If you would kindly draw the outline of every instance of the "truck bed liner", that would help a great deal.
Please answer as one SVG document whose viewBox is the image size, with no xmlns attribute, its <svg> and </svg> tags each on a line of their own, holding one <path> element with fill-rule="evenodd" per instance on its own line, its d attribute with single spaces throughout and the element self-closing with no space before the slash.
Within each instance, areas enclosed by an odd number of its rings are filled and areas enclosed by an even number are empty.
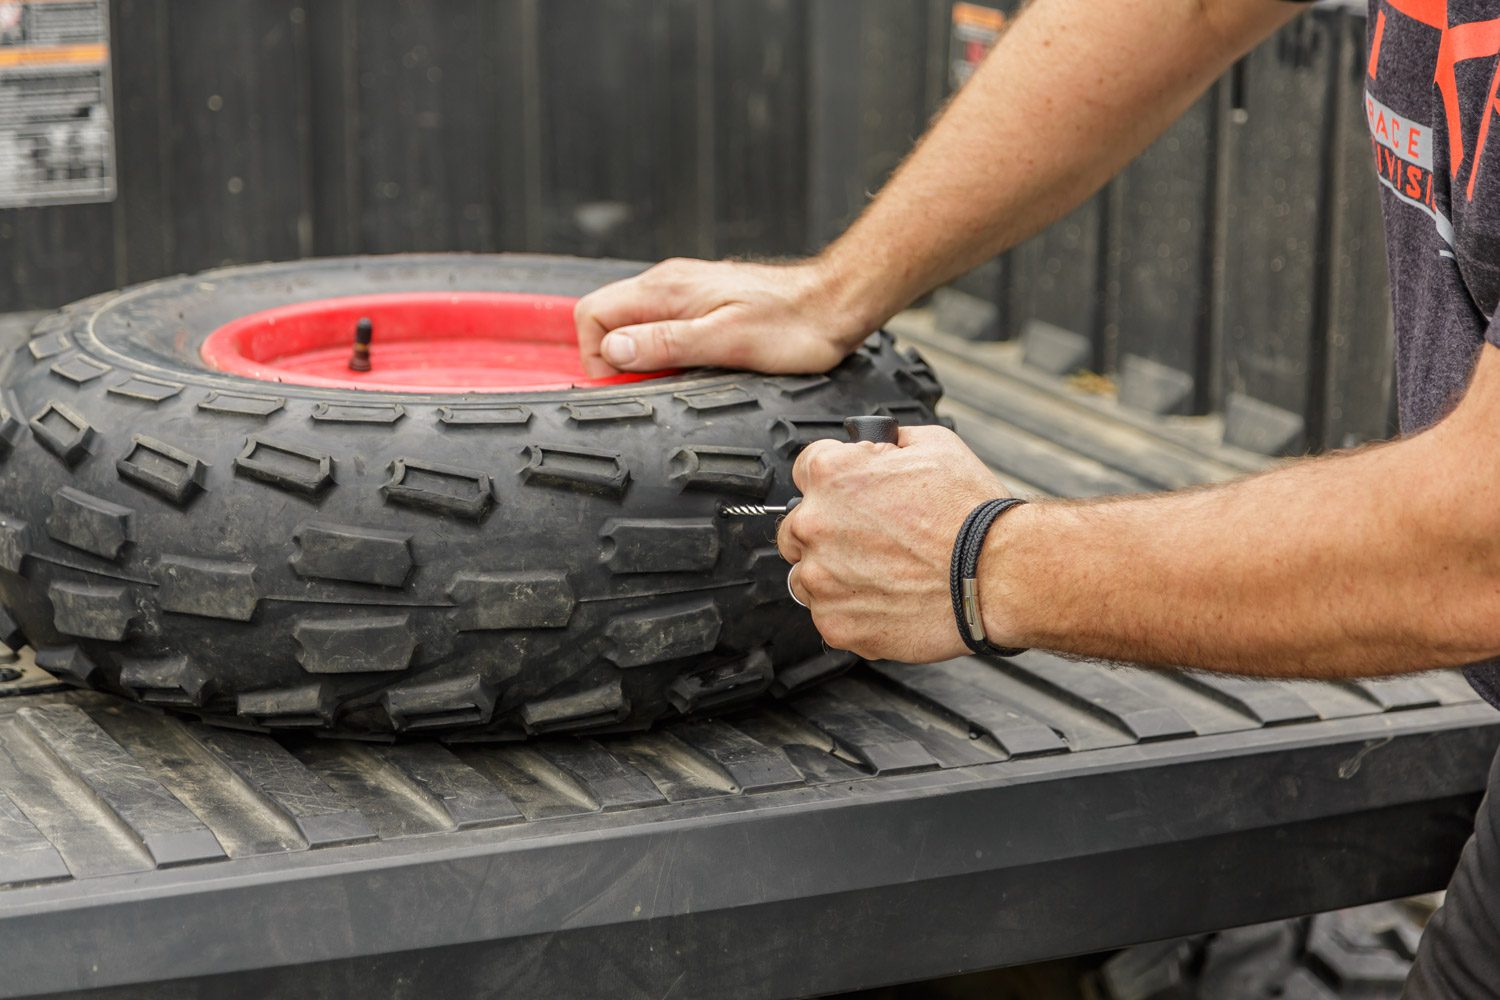
<svg viewBox="0 0 1500 1000">
<path fill-rule="evenodd" d="M 1439 888 L 1456 860 L 1500 735 L 1500 718 L 1452 672 L 1352 683 L 1275 683 L 1078 664 L 1037 652 L 995 663 L 966 657 L 935 666 L 863 665 L 831 683 L 714 721 L 673 723 L 654 733 L 508 745 L 338 742 L 215 728 L 100 695 L 58 689 L 21 656 L 21 676 L 0 686 L 0 995 L 95 989 L 102 996 L 316 996 L 373 988 L 390 995 L 777 997 L 843 990 L 1072 954 Z M 984 457 L 1037 492 L 1078 492 L 1080 470 L 1148 488 L 1219 478 L 1255 464 L 1182 424 L 1161 435 L 1010 365 L 1003 353 L 977 365 L 948 354 L 936 334 L 930 356 L 963 413 L 992 415 L 960 429 L 978 443 L 990 431 L 1039 446 L 992 450 Z M 994 416 L 1017 384 L 1040 400 L 1008 422 Z M 1099 447 L 1105 425 L 1119 446 Z"/>
</svg>

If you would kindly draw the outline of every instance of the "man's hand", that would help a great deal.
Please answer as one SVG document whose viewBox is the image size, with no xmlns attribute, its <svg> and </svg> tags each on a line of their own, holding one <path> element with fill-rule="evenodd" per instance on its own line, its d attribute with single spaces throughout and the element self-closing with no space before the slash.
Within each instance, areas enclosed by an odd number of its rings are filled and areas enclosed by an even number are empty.
<svg viewBox="0 0 1500 1000">
<path fill-rule="evenodd" d="M 953 541 L 968 512 L 982 500 L 1009 495 L 1006 488 L 954 433 L 938 426 L 901 428 L 899 445 L 818 441 L 804 449 L 793 467 L 793 479 L 805 499 L 782 521 L 777 541 L 782 555 L 796 567 L 788 579 L 796 597 L 808 605 L 817 628 L 829 645 L 866 657 L 928 663 L 967 652 L 954 620 L 948 582 Z"/>
<path fill-rule="evenodd" d="M 678 367 L 719 366 L 775 373 L 818 373 L 834 367 L 876 326 L 840 301 L 839 285 L 817 260 L 781 265 L 675 259 L 663 262 L 638 276 L 605 287 L 579 300 L 575 313 L 582 364 L 589 377 L 607 377 L 623 371 L 645 372 Z"/>
</svg>

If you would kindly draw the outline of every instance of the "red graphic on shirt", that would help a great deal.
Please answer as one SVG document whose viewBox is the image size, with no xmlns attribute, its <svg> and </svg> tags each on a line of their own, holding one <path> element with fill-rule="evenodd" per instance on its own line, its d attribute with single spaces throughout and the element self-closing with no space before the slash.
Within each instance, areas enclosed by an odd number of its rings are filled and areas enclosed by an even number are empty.
<svg viewBox="0 0 1500 1000">
<path fill-rule="evenodd" d="M 1489 137 L 1491 122 L 1500 110 L 1500 46 L 1500 18 L 1449 26 L 1447 0 L 1384 0 L 1384 6 L 1441 33 L 1433 81 L 1442 96 L 1448 132 L 1450 175 L 1456 180 L 1468 156 L 1464 146 L 1462 123 L 1464 111 L 1460 106 L 1456 73 L 1457 64 L 1473 60 L 1497 58 L 1486 99 L 1480 107 L 1471 111 L 1479 115 L 1479 126 L 1465 193 L 1471 202 Z M 1383 39 L 1386 21 L 1383 9 L 1377 17 L 1369 67 L 1370 78 L 1376 78 L 1380 45 Z"/>
</svg>

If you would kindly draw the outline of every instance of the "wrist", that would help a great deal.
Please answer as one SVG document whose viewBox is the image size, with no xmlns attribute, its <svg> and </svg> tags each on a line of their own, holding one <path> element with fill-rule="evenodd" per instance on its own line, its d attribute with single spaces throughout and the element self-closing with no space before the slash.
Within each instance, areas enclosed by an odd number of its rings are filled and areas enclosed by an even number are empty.
<svg viewBox="0 0 1500 1000">
<path fill-rule="evenodd" d="M 838 345 L 846 352 L 854 350 L 865 339 L 908 303 L 894 300 L 890 281 L 882 275 L 882 269 L 877 262 L 842 248 L 840 240 L 806 262 L 812 273 L 818 310 L 828 316 Z"/>
<path fill-rule="evenodd" d="M 998 647 L 1027 648 L 1045 644 L 1043 634 L 1029 621 L 1027 597 L 1021 572 L 1026 562 L 1021 550 L 1026 539 L 1034 537 L 1038 517 L 1045 517 L 1046 505 L 1031 503 L 1013 508 L 995 523 L 985 538 L 979 561 L 979 601 L 983 626 L 989 641 Z"/>
</svg>

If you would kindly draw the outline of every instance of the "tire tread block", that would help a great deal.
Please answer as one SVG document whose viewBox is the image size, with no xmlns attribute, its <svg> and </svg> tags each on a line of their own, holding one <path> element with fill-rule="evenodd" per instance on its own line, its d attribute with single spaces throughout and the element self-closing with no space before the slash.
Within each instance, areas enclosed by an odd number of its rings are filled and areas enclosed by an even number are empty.
<svg viewBox="0 0 1500 1000">
<path fill-rule="evenodd" d="M 437 411 L 439 423 L 453 427 L 524 426 L 531 420 L 531 411 L 528 407 L 519 405 L 461 405 L 457 406 L 440 406 Z"/>
<path fill-rule="evenodd" d="M 219 391 L 210 391 L 198 404 L 198 409 L 208 412 L 233 416 L 241 416 L 263 419 L 283 408 L 285 402 L 285 398 Z"/>
<path fill-rule="evenodd" d="M 120 683 L 133 691 L 142 702 L 163 706 L 188 707 L 203 706 L 210 691 L 209 677 L 184 655 L 146 660 L 123 660 L 121 664 Z"/>
<path fill-rule="evenodd" d="M 55 677 L 77 686 L 90 686 L 98 675 L 98 667 L 78 646 L 71 646 L 43 648 L 35 651 L 35 662 L 44 670 Z"/>
<path fill-rule="evenodd" d="M 784 376 L 771 379 L 772 383 L 782 395 L 793 397 L 800 396 L 831 384 L 831 380 L 828 376 L 820 374 L 805 374 Z"/>
<path fill-rule="evenodd" d="M 132 449 L 117 462 L 117 470 L 121 477 L 154 493 L 180 507 L 185 505 L 198 493 L 204 489 L 208 465 L 200 459 L 182 450 L 147 436 L 138 434 L 132 436 Z"/>
<path fill-rule="evenodd" d="M 744 658 L 699 669 L 680 675 L 670 683 L 667 689 L 668 700 L 682 714 L 702 711 L 744 701 L 768 689 L 775 677 L 770 656 L 764 649 L 757 649 Z"/>
<path fill-rule="evenodd" d="M 86 456 L 88 448 L 95 436 L 95 431 L 83 416 L 65 404 L 51 400 L 31 419 L 30 424 L 34 435 L 45 448 L 69 467 L 76 465 Z"/>
<path fill-rule="evenodd" d="M 910 395 L 930 408 L 936 405 L 943 397 L 943 390 L 932 369 L 914 347 L 904 352 L 909 364 L 896 372 L 894 377 L 898 385 Z"/>
<path fill-rule="evenodd" d="M 28 350 L 35 361 L 41 361 L 59 355 L 72 348 L 72 342 L 65 332 L 59 331 L 53 331 L 35 337 L 28 342 Z"/>
<path fill-rule="evenodd" d="M 521 472 L 523 483 L 562 488 L 616 498 L 624 496 L 630 480 L 630 474 L 620 453 L 586 448 L 549 445 L 531 445 L 526 448 L 527 465 Z"/>
<path fill-rule="evenodd" d="M 911 400 L 882 402 L 874 407 L 874 414 L 895 418 L 900 426 L 917 426 L 934 424 L 938 422 L 929 407 Z"/>
<path fill-rule="evenodd" d="M 0 459 L 8 457 L 21 442 L 26 434 L 27 426 L 18 419 L 5 406 L 0 406 Z"/>
<path fill-rule="evenodd" d="M 747 569 L 752 585 L 752 597 L 757 606 L 779 602 L 788 602 L 792 600 L 787 584 L 789 565 L 776 547 L 772 545 L 755 548 L 749 556 Z"/>
<path fill-rule="evenodd" d="M 669 478 L 682 489 L 715 492 L 726 492 L 762 499 L 768 495 L 775 479 L 774 469 L 766 453 L 761 449 L 723 446 L 690 446 L 677 449 L 669 459 Z"/>
<path fill-rule="evenodd" d="M 711 412 L 740 407 L 759 407 L 759 400 L 742 386 L 735 384 L 725 386 L 713 387 L 676 393 L 673 396 L 692 410 Z"/>
<path fill-rule="evenodd" d="M 829 649 L 818 655 L 777 671 L 771 690 L 777 697 L 786 697 L 840 674 L 860 660 L 855 654 L 846 651 Z"/>
<path fill-rule="evenodd" d="M 792 457 L 813 442 L 827 439 L 846 441 L 848 437 L 843 425 L 843 418 L 834 416 L 779 417 L 772 425 L 772 442 L 777 451 L 785 457 Z"/>
<path fill-rule="evenodd" d="M 480 471 L 398 457 L 391 465 L 389 481 L 381 487 L 382 494 L 388 502 L 434 513 L 461 517 L 475 521 L 482 521 L 495 504 L 490 477 Z"/>
<path fill-rule="evenodd" d="M 72 705 L 20 708 L 16 718 L 74 776 L 84 783 L 147 851 L 158 867 L 221 859 L 227 855 L 215 836 L 192 812 L 149 774 L 145 768 L 80 709 Z"/>
<path fill-rule="evenodd" d="M 397 731 L 410 731 L 458 725 L 481 725 L 488 722 L 493 712 L 495 696 L 490 687 L 478 676 L 462 676 L 451 678 L 415 681 L 388 688 L 381 697 L 381 703 Z"/>
<path fill-rule="evenodd" d="M 32 541 L 28 522 L 9 514 L 0 514 L 0 567 L 14 573 L 20 573 L 24 559 L 30 552 Z"/>
<path fill-rule="evenodd" d="M 569 623 L 577 603 L 566 573 L 459 573 L 448 589 L 448 595 L 459 608 L 455 613 L 456 627 L 461 631 L 496 629 L 563 628 Z"/>
<path fill-rule="evenodd" d="M 255 579 L 255 566 L 250 563 L 197 558 L 183 555 L 163 555 L 155 568 L 158 606 L 165 611 L 245 622 L 253 620 L 260 595 Z"/>
<path fill-rule="evenodd" d="M 296 657 L 306 672 L 318 674 L 372 673 L 402 671 L 409 666 L 417 645 L 409 614 L 370 616 L 340 615 L 336 617 L 301 619 L 293 625 L 292 636 L 298 647 Z"/>
<path fill-rule="evenodd" d="M 585 691 L 527 703 L 521 710 L 522 723 L 528 733 L 534 734 L 585 729 L 618 722 L 629 714 L 630 704 L 624 693 L 620 679 L 614 678 L 606 683 Z"/>
<path fill-rule="evenodd" d="M 333 719 L 334 707 L 330 694 L 320 681 L 291 687 L 258 690 L 240 693 L 236 700 L 236 713 L 253 723 L 276 729 L 302 729 L 325 726 Z"/>
<path fill-rule="evenodd" d="M 384 531 L 356 526 L 318 522 L 303 522 L 292 535 L 298 550 L 288 561 L 299 576 L 400 588 L 406 581 L 414 566 L 411 550 L 411 535 L 407 533 Z"/>
<path fill-rule="evenodd" d="M 722 623 L 721 613 L 711 597 L 667 608 L 619 616 L 611 620 L 604 631 L 611 644 L 604 656 L 618 666 L 627 668 L 708 653 L 716 646 Z"/>
<path fill-rule="evenodd" d="M 72 487 L 62 487 L 54 494 L 51 512 L 46 523 L 48 534 L 55 540 L 111 561 L 117 561 L 131 539 L 132 509 L 83 492 Z"/>
<path fill-rule="evenodd" d="M 48 597 L 54 608 L 54 626 L 64 635 L 112 641 L 124 639 L 137 610 L 131 589 L 125 585 L 55 581 L 48 587 Z"/>
<path fill-rule="evenodd" d="M 718 528 L 712 519 L 638 519 L 612 518 L 606 521 L 600 535 L 604 545 L 604 565 L 614 574 L 680 572 L 700 572 L 712 570 L 718 558 L 720 549 Z"/>
<path fill-rule="evenodd" d="M 591 402 L 570 402 L 562 404 L 571 421 L 580 424 L 588 424 L 653 419 L 655 410 L 650 403 L 638 398 L 629 398 Z"/>
<path fill-rule="evenodd" d="M 334 484 L 333 460 L 330 456 L 296 446 L 251 436 L 247 438 L 244 448 L 234 461 L 236 473 L 309 498 L 316 497 Z"/>
<path fill-rule="evenodd" d="M 106 391 L 110 394 L 155 404 L 162 402 L 179 394 L 183 388 L 182 384 L 131 373 L 125 380 L 108 387 Z"/>
<path fill-rule="evenodd" d="M 0 644 L 8 648 L 13 652 L 19 649 L 27 643 L 23 631 L 7 609 L 0 605 Z"/>
<path fill-rule="evenodd" d="M 50 372 L 80 386 L 113 370 L 113 367 L 84 354 L 74 354 L 61 359 L 50 366 Z"/>
<path fill-rule="evenodd" d="M 319 422 L 381 424 L 393 425 L 402 419 L 407 412 L 401 404 L 381 404 L 326 402 L 315 403 L 311 416 L 313 420 Z"/>
</svg>

